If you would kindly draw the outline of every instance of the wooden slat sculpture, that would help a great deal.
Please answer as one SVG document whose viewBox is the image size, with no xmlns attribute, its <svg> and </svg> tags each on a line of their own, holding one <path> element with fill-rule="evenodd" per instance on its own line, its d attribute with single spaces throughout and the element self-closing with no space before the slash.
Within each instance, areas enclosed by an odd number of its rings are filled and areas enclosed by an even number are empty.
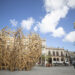
<svg viewBox="0 0 75 75">
<path fill-rule="evenodd" d="M 17 31 L 13 32 L 6 30 L 6 28 L 3 28 L 0 32 L 0 69 L 8 70 L 12 71 L 17 70 L 30 70 L 36 63 L 41 55 L 41 47 L 42 49 L 41 39 L 38 34 L 31 34 L 27 36 L 23 36 L 25 35 L 23 34 L 21 29 L 17 29 Z"/>
</svg>

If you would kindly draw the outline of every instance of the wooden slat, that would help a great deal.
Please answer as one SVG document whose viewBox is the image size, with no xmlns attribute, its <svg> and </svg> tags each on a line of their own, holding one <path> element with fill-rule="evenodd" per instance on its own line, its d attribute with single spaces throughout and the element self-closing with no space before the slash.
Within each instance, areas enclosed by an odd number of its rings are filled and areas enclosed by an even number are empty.
<svg viewBox="0 0 75 75">
<path fill-rule="evenodd" d="M 10 30 L 10 33 L 8 33 L 9 31 L 8 32 L 5 28 L 1 30 L 0 41 L 0 70 L 3 69 L 12 71 L 17 70 L 30 70 L 36 63 L 41 55 L 41 47 L 42 43 L 41 45 L 41 39 L 38 34 L 35 34 L 31 33 L 33 34 L 26 36 L 28 37 L 23 36 L 25 35 L 23 34 L 21 29 L 16 30 L 18 31 L 12 32 Z M 10 36 L 11 35 L 13 36 Z"/>
</svg>

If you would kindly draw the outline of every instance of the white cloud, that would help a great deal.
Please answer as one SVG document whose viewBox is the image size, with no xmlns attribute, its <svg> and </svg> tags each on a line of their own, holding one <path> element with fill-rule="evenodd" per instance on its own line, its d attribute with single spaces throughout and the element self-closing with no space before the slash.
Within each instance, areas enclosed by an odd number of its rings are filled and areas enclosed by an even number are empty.
<svg viewBox="0 0 75 75">
<path fill-rule="evenodd" d="M 72 8 L 75 8 L 75 0 L 68 0 L 68 6 Z"/>
<path fill-rule="evenodd" d="M 32 25 L 34 24 L 34 19 L 31 17 L 26 20 L 22 20 L 21 25 L 22 28 L 25 29 L 30 30 Z"/>
<path fill-rule="evenodd" d="M 72 8 L 75 8 L 75 0 L 44 0 L 44 6 L 46 10 L 46 12 L 49 12 L 53 10 L 62 9 L 66 4 L 67 8 L 68 6 Z"/>
<path fill-rule="evenodd" d="M 13 24 L 11 25 L 16 27 L 18 23 L 15 19 L 10 19 L 10 24 Z"/>
<path fill-rule="evenodd" d="M 61 27 L 60 27 L 54 31 L 52 35 L 52 36 L 57 37 L 63 37 L 61 36 L 65 35 L 64 29 Z"/>
<path fill-rule="evenodd" d="M 68 7 L 65 6 L 61 9 L 59 9 L 51 11 L 51 13 L 47 13 L 43 19 L 42 18 L 41 22 L 37 23 L 39 24 L 40 32 L 45 33 L 46 33 L 50 32 L 55 33 L 56 29 L 57 26 L 61 18 L 64 18 L 68 12 Z M 62 35 L 64 33 L 59 34 Z M 64 29 L 63 30 L 64 32 Z"/>
<path fill-rule="evenodd" d="M 49 12 L 54 10 L 61 9 L 66 5 L 67 1 L 68 0 L 44 0 L 44 6 L 46 10 L 46 12 Z"/>
<path fill-rule="evenodd" d="M 75 42 L 75 31 L 71 31 L 73 32 L 68 33 L 63 40 L 64 41 L 71 42 Z"/>
<path fill-rule="evenodd" d="M 38 27 L 36 25 L 34 28 L 34 31 L 37 31 L 38 29 Z"/>
<path fill-rule="evenodd" d="M 54 37 L 62 37 L 63 35 L 65 35 L 65 32 L 64 29 L 62 27 L 59 27 L 57 28 L 57 27 L 59 23 L 59 21 L 61 20 L 61 18 L 65 18 L 70 8 L 74 8 L 75 5 L 75 1 L 74 0 L 44 0 L 44 6 L 46 11 L 46 15 L 42 18 L 42 20 L 38 23 L 38 27 L 39 27 L 41 33 L 42 32 L 42 33 L 48 33 L 48 32 L 51 32 Z M 57 29 L 56 28 L 57 28 Z M 60 31 L 60 32 L 59 32 Z"/>
</svg>

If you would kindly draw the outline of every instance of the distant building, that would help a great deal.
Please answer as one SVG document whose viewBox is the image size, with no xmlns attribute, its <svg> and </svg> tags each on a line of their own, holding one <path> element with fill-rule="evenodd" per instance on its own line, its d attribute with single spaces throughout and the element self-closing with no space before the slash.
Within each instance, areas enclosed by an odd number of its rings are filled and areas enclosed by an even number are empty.
<svg viewBox="0 0 75 75">
<path fill-rule="evenodd" d="M 46 64 L 57 65 L 61 65 L 66 64 L 70 65 L 70 56 L 69 51 L 64 49 L 65 48 L 57 48 L 49 47 L 49 49 L 46 45 L 46 40 L 44 38 L 42 41 L 42 55 L 39 60 L 39 65 L 43 65 L 46 66 Z"/>
</svg>

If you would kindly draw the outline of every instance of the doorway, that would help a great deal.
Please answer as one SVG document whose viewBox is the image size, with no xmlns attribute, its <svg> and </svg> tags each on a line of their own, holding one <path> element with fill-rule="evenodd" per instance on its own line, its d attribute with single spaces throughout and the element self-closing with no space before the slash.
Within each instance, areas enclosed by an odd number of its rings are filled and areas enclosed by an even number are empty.
<svg viewBox="0 0 75 75">
<path fill-rule="evenodd" d="M 49 58 L 48 63 L 51 64 L 52 64 L 52 58 Z"/>
</svg>

